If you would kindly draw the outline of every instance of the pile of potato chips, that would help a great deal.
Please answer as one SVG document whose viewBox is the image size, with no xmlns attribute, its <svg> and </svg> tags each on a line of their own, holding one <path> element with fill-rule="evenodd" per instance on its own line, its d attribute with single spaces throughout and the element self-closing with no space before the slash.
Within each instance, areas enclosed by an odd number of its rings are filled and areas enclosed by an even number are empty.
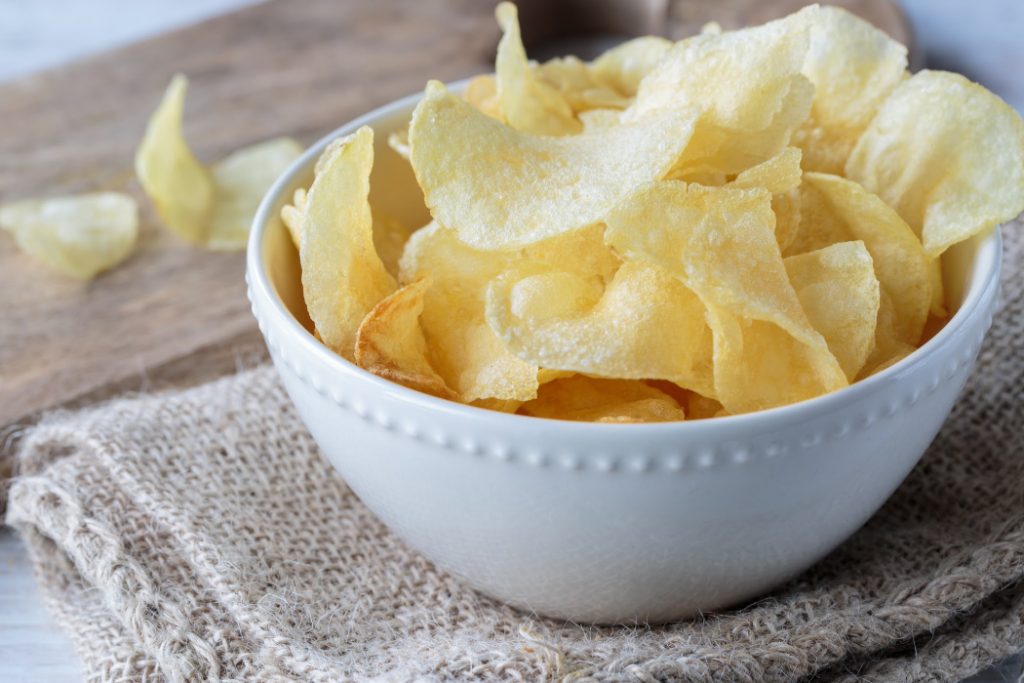
<svg viewBox="0 0 1024 683">
<path fill-rule="evenodd" d="M 392 135 L 391 148 L 409 159 L 433 219 L 409 237 L 397 267 L 388 267 L 373 246 L 381 237 L 368 201 L 374 134 L 368 126 L 331 144 L 317 164 L 314 182 L 281 212 L 299 250 L 305 299 L 317 334 L 326 346 L 374 374 L 440 397 L 523 415 L 606 422 L 638 422 L 695 419 L 755 411 L 812 398 L 844 387 L 906 357 L 946 318 L 939 258 L 948 247 L 1012 218 L 1024 208 L 1024 121 L 996 96 L 956 74 L 931 71 L 908 75 L 905 48 L 842 9 L 813 6 L 767 25 L 733 32 L 712 31 L 674 43 L 653 36 L 631 40 L 589 63 L 570 57 L 537 64 L 526 59 L 514 6 L 504 2 L 496 11 L 503 33 L 494 74 L 473 79 L 460 97 L 431 81 L 406 133 Z"/>
</svg>

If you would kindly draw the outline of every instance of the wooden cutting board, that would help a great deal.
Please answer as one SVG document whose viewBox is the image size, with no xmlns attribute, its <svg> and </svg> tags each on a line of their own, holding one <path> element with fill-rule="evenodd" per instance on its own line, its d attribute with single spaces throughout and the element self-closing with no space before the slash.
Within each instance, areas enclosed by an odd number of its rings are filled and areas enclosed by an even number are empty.
<svg viewBox="0 0 1024 683">
<path fill-rule="evenodd" d="M 490 70 L 499 34 L 493 18 L 493 3 L 486 0 L 376 0 L 337 2 L 330 0 L 274 0 L 95 57 L 0 86 L 0 203 L 26 197 L 105 189 L 126 191 L 136 196 L 142 206 L 140 245 L 129 261 L 86 285 L 64 278 L 18 252 L 9 236 L 0 237 L 0 426 L 18 422 L 46 408 L 110 392 L 111 387 L 141 388 L 151 376 L 194 374 L 194 364 L 222 370 L 231 368 L 238 351 L 260 347 L 244 291 L 242 253 L 210 253 L 189 246 L 160 228 L 132 173 L 133 154 L 148 118 L 173 73 L 182 71 L 191 77 L 185 124 L 187 137 L 200 158 L 212 162 L 238 147 L 275 136 L 290 135 L 307 144 L 356 115 L 422 88 L 428 78 L 451 80 Z M 652 31 L 677 35 L 684 19 L 699 24 L 732 3 L 600 0 L 615 21 L 595 22 L 594 4 L 527 1 L 521 3 L 525 37 L 548 40 L 582 30 L 606 32 L 625 21 L 623 33 Z M 901 17 L 886 0 L 847 1 L 898 36 L 907 36 Z M 779 15 L 793 8 L 792 0 L 757 3 L 758 20 L 767 17 L 765 5 L 773 5 Z"/>
</svg>

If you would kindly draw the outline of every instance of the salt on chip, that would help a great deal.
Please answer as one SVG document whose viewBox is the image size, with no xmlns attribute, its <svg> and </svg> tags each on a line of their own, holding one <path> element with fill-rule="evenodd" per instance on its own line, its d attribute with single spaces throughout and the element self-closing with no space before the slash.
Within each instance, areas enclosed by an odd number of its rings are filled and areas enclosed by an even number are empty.
<svg viewBox="0 0 1024 683">
<path fill-rule="evenodd" d="M 318 162 L 315 178 L 309 190 L 301 224 L 300 257 L 303 291 L 309 314 L 321 339 L 327 346 L 346 359 L 353 360 L 356 334 L 363 319 L 377 303 L 396 289 L 395 280 L 386 270 L 374 248 L 372 230 L 372 216 L 368 200 L 370 171 L 373 163 L 373 130 L 364 126 L 353 134 L 334 141 Z"/>
<path fill-rule="evenodd" d="M 378 376 L 417 390 L 446 399 L 453 399 L 457 396 L 447 385 L 431 364 L 430 357 L 431 353 L 419 321 L 423 308 L 424 296 L 429 281 L 421 279 L 404 286 L 380 301 L 369 313 L 359 326 L 355 343 L 355 361 L 361 367 Z"/>
<path fill-rule="evenodd" d="M 447 92 L 442 84 L 432 81 L 413 115 L 410 133 L 413 167 L 431 213 L 443 225 L 457 232 L 462 241 L 481 250 L 514 249 L 596 223 L 614 206 L 641 185 L 664 176 L 686 146 L 695 120 L 692 112 L 677 109 L 655 112 L 651 116 L 590 133 L 559 138 L 539 137 L 520 133 L 486 116 Z"/>
<path fill-rule="evenodd" d="M 542 418 L 610 423 L 640 423 L 684 420 L 685 415 L 683 409 L 671 396 L 653 387 L 638 381 L 600 379 L 577 375 L 572 377 L 551 382 L 541 388 L 537 398 L 522 405 L 519 409 L 520 413 Z"/>
<path fill-rule="evenodd" d="M 178 74 L 173 77 L 160 104 L 150 118 L 144 137 L 136 153 L 135 164 L 136 173 L 146 193 L 153 202 L 157 212 L 167 227 L 186 240 L 198 244 L 204 243 L 216 196 L 216 189 L 211 172 L 196 159 L 183 136 L 182 122 L 187 83 L 185 76 Z"/>
<path fill-rule="evenodd" d="M 907 52 L 905 47 L 869 23 L 839 7 L 825 6 L 812 14 L 809 47 L 802 71 L 816 87 L 809 118 L 794 135 L 794 139 L 804 152 L 804 166 L 807 170 L 841 174 L 850 151 L 885 99 L 906 76 Z"/>
<path fill-rule="evenodd" d="M 624 96 L 631 97 L 635 96 L 642 80 L 651 72 L 672 47 L 671 41 L 657 36 L 643 36 L 625 42 L 605 52 L 589 65 L 589 70 L 595 80 L 608 86 Z"/>
<path fill-rule="evenodd" d="M 787 255 L 811 251 L 840 242 L 855 240 L 863 241 L 873 260 L 876 274 L 882 287 L 893 303 L 895 332 L 897 338 L 907 344 L 917 345 L 927 317 L 932 298 L 931 267 L 920 242 L 906 223 L 886 204 L 853 181 L 827 174 L 806 173 L 801 191 L 801 228 Z"/>
<path fill-rule="evenodd" d="M 822 336 L 811 325 L 789 280 L 775 238 L 770 194 L 766 190 L 691 185 L 665 180 L 642 189 L 607 217 L 606 241 L 628 259 L 641 259 L 657 264 L 677 277 L 703 300 L 714 337 L 715 396 L 733 414 L 801 400 L 846 386 L 846 377 Z"/>
<path fill-rule="evenodd" d="M 100 192 L 80 195 L 16 201 L 0 207 L 0 228 L 11 233 L 21 249 L 54 269 L 76 278 L 89 279 L 121 262 L 130 255 L 136 245 L 138 233 L 138 211 L 136 201 L 128 195 L 111 192 Z"/>
<path fill-rule="evenodd" d="M 784 259 L 787 274 L 804 310 L 814 327 L 825 339 L 830 349 L 851 383 L 864 366 L 875 345 L 876 324 L 879 308 L 880 289 L 871 257 L 863 242 L 853 241 L 839 243 L 814 251 Z"/>
<path fill-rule="evenodd" d="M 487 321 L 514 354 L 540 367 L 574 371 L 607 378 L 632 379 L 663 379 L 708 393 L 713 393 L 711 373 L 711 337 L 700 300 L 679 281 L 655 266 L 639 261 L 625 261 L 605 287 L 600 279 L 562 270 L 555 265 L 526 261 L 512 266 L 490 284 L 487 294 Z"/>
<path fill-rule="evenodd" d="M 498 100 L 503 119 L 514 129 L 536 135 L 547 135 L 556 136 L 573 134 L 581 131 L 581 124 L 575 119 L 572 107 L 558 89 L 538 78 L 527 58 L 521 39 L 517 8 L 511 2 L 502 2 L 496 7 L 495 15 L 504 34 L 498 46 L 495 67 Z"/>
<path fill-rule="evenodd" d="M 845 166 L 845 175 L 879 196 L 901 216 L 921 239 L 925 251 L 932 259 L 942 254 L 947 248 L 1017 216 L 1024 208 L 1024 121 L 1011 107 L 987 90 L 960 75 L 938 71 L 921 71 L 899 85 L 884 103 L 855 146 Z"/>
<path fill-rule="evenodd" d="M 291 138 L 278 138 L 243 148 L 231 154 L 212 168 L 215 191 L 213 210 L 205 239 L 207 246 L 212 249 L 240 249 L 246 245 L 252 221 L 260 203 L 272 184 L 303 153 L 303 148 Z"/>
</svg>

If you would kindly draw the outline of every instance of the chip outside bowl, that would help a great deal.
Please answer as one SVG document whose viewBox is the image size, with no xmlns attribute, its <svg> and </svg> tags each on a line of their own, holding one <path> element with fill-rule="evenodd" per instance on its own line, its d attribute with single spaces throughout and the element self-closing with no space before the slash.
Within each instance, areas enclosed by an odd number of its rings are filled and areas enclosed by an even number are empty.
<svg viewBox="0 0 1024 683">
<path fill-rule="evenodd" d="M 663 622 L 740 603 L 775 587 L 813 564 L 857 530 L 886 500 L 915 465 L 949 413 L 971 371 L 996 303 L 1001 245 L 997 231 L 954 248 L 945 256 L 950 300 L 960 302 L 959 310 L 937 335 L 908 358 L 877 375 L 838 392 L 802 403 L 752 414 L 694 422 L 630 425 L 574 423 L 495 413 L 438 399 L 377 378 L 330 352 L 308 332 L 296 302 L 298 273 L 294 251 L 276 215 L 297 185 L 308 181 L 315 160 L 329 140 L 367 124 L 376 129 L 378 163 L 402 174 L 402 167 L 385 155 L 387 133 L 405 123 L 419 95 L 396 101 L 344 126 L 311 147 L 270 189 L 255 219 L 248 249 L 247 282 L 252 308 L 286 390 L 324 454 L 363 502 L 407 543 L 478 590 L 523 609 L 586 623 Z M 396 212 L 415 220 L 416 207 L 399 206 Z"/>
</svg>

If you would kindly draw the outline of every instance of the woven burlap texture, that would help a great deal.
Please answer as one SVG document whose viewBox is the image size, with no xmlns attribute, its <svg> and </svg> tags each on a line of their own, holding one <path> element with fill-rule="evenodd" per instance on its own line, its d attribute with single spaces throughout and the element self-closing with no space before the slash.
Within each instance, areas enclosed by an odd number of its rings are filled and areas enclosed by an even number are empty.
<svg viewBox="0 0 1024 683">
<path fill-rule="evenodd" d="M 1008 226 L 1003 304 L 964 395 L 925 458 L 883 509 L 852 539 L 793 583 L 743 609 L 664 627 L 588 627 L 536 618 L 477 595 L 399 542 L 367 511 L 321 457 L 268 366 L 182 392 L 123 399 L 86 412 L 52 415 L 26 436 L 9 500 L 8 521 L 25 536 L 49 608 L 73 639 L 90 681 L 233 680 L 433 680 L 468 679 L 633 681 L 958 680 L 1024 647 L 1024 500 L 1020 485 L 1024 478 L 1024 284 L 1017 267 L 1024 255 L 1017 225 Z"/>
</svg>

